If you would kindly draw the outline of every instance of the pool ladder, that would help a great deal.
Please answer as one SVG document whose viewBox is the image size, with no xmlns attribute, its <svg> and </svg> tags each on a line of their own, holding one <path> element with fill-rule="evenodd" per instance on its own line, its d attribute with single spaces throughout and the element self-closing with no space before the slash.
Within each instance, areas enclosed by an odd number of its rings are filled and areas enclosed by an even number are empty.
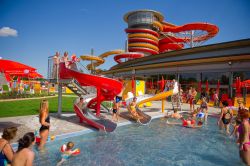
<svg viewBox="0 0 250 166">
<path fill-rule="evenodd" d="M 179 93 L 175 95 L 173 95 L 172 94 L 171 99 L 173 110 L 182 111 L 182 110 L 181 103 L 182 105 L 181 100 L 180 96 L 181 97 L 179 94 Z"/>
</svg>

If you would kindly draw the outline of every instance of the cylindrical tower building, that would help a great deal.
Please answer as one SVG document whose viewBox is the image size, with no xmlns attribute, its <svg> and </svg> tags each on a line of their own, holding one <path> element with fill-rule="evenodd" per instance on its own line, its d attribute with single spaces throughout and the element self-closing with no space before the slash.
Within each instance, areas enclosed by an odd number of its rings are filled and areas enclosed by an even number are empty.
<svg viewBox="0 0 250 166">
<path fill-rule="evenodd" d="M 163 15 L 161 13 L 151 10 L 138 10 L 136 11 L 128 12 L 124 17 L 125 22 L 129 23 L 128 24 L 128 28 L 124 30 L 128 35 L 128 51 L 133 52 L 141 52 L 145 54 L 146 55 L 158 54 L 159 52 L 158 44 L 159 42 L 159 36 L 158 31 L 161 31 L 162 25 L 161 27 L 160 21 L 161 23 L 164 19 Z"/>
</svg>

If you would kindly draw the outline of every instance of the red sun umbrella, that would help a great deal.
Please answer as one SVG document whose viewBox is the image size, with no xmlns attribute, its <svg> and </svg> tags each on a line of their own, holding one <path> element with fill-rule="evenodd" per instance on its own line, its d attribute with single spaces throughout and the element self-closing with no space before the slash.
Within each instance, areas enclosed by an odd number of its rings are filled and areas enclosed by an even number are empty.
<svg viewBox="0 0 250 166">
<path fill-rule="evenodd" d="M 0 59 L 0 72 L 3 72 L 5 75 L 7 81 L 9 81 L 12 79 L 10 78 L 16 76 L 20 77 L 37 78 L 43 78 L 43 76 L 36 72 L 36 69 L 30 66 L 17 62 L 9 60 Z M 19 79 L 20 81 L 20 78 Z"/>
<path fill-rule="evenodd" d="M 209 90 L 209 83 L 207 79 L 206 84 L 206 92 L 210 91 Z"/>
<path fill-rule="evenodd" d="M 36 72 L 32 72 L 28 74 L 28 77 L 31 78 L 42 78 L 44 77 L 40 74 Z"/>
<path fill-rule="evenodd" d="M 241 85 L 240 81 L 240 77 L 236 77 L 236 93 L 238 96 L 241 92 L 241 86 L 240 83 Z"/>
<path fill-rule="evenodd" d="M 248 80 L 246 80 L 242 82 L 242 86 L 246 87 L 250 87 L 250 79 Z"/>
<path fill-rule="evenodd" d="M 198 83 L 198 92 L 201 92 L 202 90 L 202 83 L 201 79 Z"/>
<path fill-rule="evenodd" d="M 150 83 L 150 88 L 153 89 L 154 88 L 153 81 L 152 79 Z"/>
<path fill-rule="evenodd" d="M 131 85 L 132 89 L 132 93 L 135 94 L 135 79 L 133 75 L 132 78 Z"/>
<path fill-rule="evenodd" d="M 9 60 L 1 59 L 0 60 L 0 70 L 6 72 L 14 71 L 27 70 L 33 71 L 36 70 L 36 69 L 30 66 L 17 62 Z"/>
<path fill-rule="evenodd" d="M 164 85 L 165 87 L 164 83 L 165 81 L 163 75 L 161 81 L 161 82 L 160 86 L 161 84 L 160 88 L 161 86 L 161 91 L 164 91 Z"/>
</svg>

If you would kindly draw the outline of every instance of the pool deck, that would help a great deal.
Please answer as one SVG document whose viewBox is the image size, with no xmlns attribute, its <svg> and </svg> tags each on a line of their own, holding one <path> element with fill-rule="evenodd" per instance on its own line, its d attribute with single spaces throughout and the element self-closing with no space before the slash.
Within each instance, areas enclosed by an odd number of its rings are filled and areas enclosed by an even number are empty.
<svg viewBox="0 0 250 166">
<path fill-rule="evenodd" d="M 60 139 L 94 131 L 96 131 L 95 129 L 89 126 L 84 123 L 79 123 L 79 118 L 73 113 L 66 114 L 62 114 L 60 118 L 55 114 L 50 114 L 51 118 L 51 122 L 50 135 L 54 135 Z M 40 127 L 38 115 L 33 115 L 29 116 L 23 116 L 4 118 L 0 118 L 0 136 L 3 128 L 8 127 L 14 126 L 18 127 L 17 137 L 12 141 L 15 142 L 27 132 L 38 130 Z M 153 101 L 151 107 L 141 109 L 146 113 L 150 115 L 153 119 L 156 118 L 164 117 L 167 112 L 172 110 L 172 106 L 170 102 L 165 102 L 165 110 L 163 114 L 161 111 L 161 105 L 162 105 L 161 101 Z M 121 116 L 119 119 L 118 126 L 121 126 L 133 123 L 129 119 L 127 109 L 122 107 L 120 112 Z M 217 114 L 221 111 L 219 108 L 209 107 L 209 114 Z M 182 104 L 182 111 L 189 111 L 189 104 Z M 112 120 L 112 113 L 104 113 L 103 115 Z"/>
</svg>

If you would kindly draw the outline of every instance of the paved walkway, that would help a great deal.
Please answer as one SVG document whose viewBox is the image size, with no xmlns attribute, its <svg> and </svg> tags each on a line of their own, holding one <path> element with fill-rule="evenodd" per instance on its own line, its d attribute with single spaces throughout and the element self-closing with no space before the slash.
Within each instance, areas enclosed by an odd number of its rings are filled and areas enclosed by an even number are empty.
<svg viewBox="0 0 250 166">
<path fill-rule="evenodd" d="M 50 114 L 51 118 L 51 122 L 50 135 L 59 135 L 74 132 L 81 131 L 86 129 L 91 128 L 91 127 L 83 123 L 79 123 L 79 120 L 74 113 L 69 113 L 71 114 L 63 114 L 60 118 L 59 116 L 58 118 L 56 114 Z M 17 137 L 12 141 L 15 142 L 19 139 L 18 138 L 22 137 L 24 133 L 32 131 L 39 130 L 40 127 L 38 115 L 33 115 L 29 116 L 23 116 L 4 118 L 0 118 L 0 132 L 4 131 L 3 130 L 3 128 L 13 126 L 18 126 L 18 130 Z M 165 104 L 165 111 L 164 115 L 161 111 L 161 101 L 153 101 L 151 107 L 143 108 L 143 112 L 144 111 L 148 114 L 153 117 L 158 116 L 164 116 L 165 113 L 172 110 L 172 106 L 171 103 L 167 102 Z M 120 123 L 125 122 L 129 119 L 127 115 L 128 113 L 126 109 L 127 108 L 123 108 L 122 107 L 121 112 L 122 117 L 120 117 L 119 122 Z M 209 113 L 215 114 L 219 114 L 220 109 L 210 107 L 209 109 Z M 189 111 L 189 106 L 188 104 L 184 104 L 182 105 L 183 111 Z M 110 119 L 112 119 L 112 117 L 111 113 L 105 113 L 103 115 Z"/>
</svg>

